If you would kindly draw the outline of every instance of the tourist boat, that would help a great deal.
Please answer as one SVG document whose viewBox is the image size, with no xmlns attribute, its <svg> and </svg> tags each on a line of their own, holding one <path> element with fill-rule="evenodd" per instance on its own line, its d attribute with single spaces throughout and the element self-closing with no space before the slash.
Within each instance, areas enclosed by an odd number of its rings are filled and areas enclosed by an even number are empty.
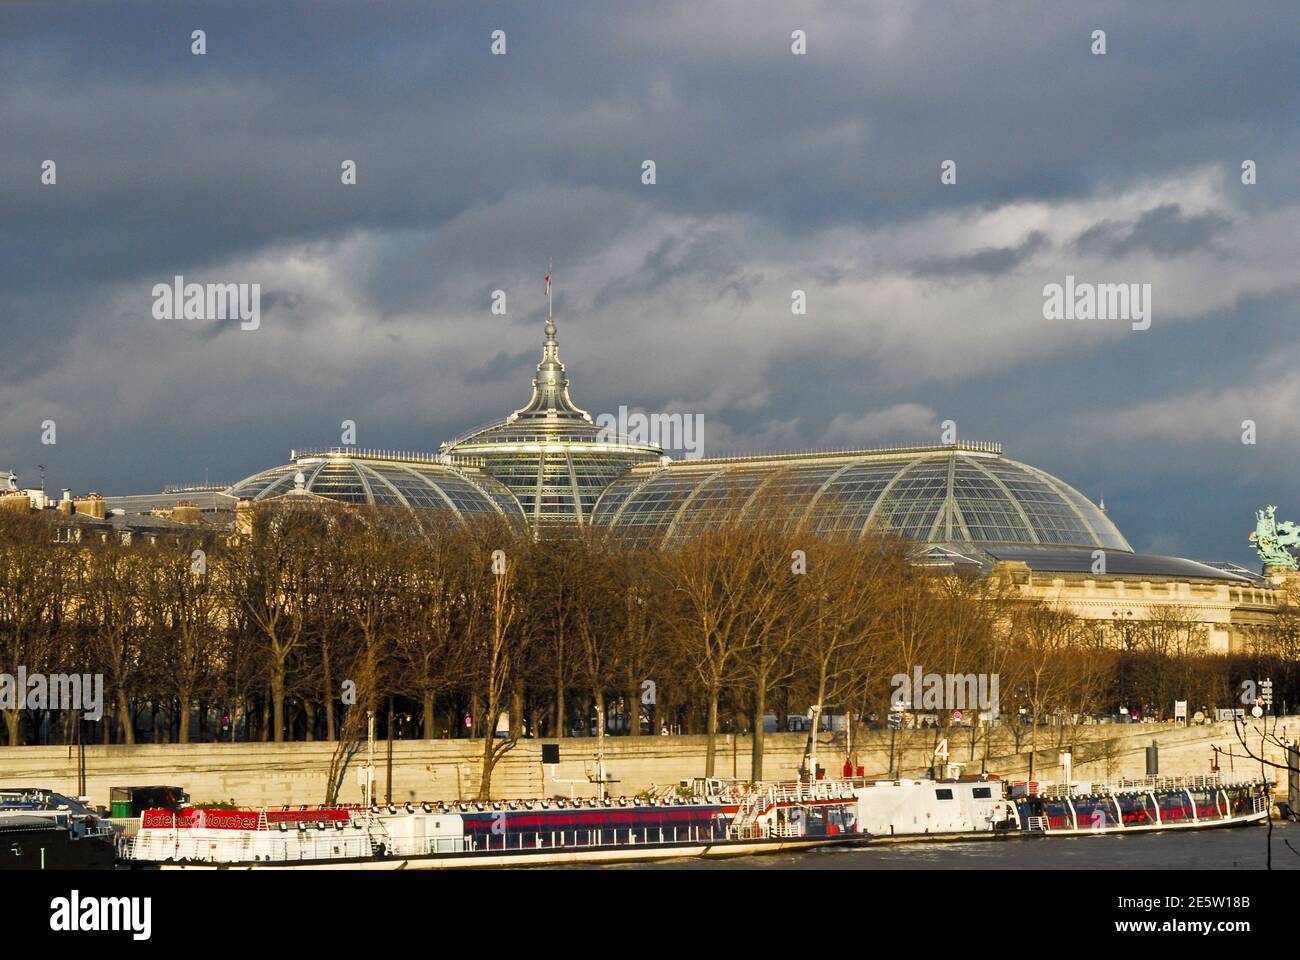
<svg viewBox="0 0 1300 960">
<path fill-rule="evenodd" d="M 1052 837 L 1199 829 L 1256 823 L 1268 817 L 1270 797 L 1264 781 L 1225 781 L 1216 776 L 1146 778 L 1105 783 L 1078 780 L 1067 784 L 1025 782 L 1011 783 L 984 776 L 948 780 L 914 779 L 856 782 L 858 827 L 876 840 L 980 839 L 1010 837 Z"/>
<path fill-rule="evenodd" d="M 144 810 L 137 832 L 118 841 L 121 866 L 175 869 L 416 869 L 523 866 L 741 856 L 864 841 L 856 823 L 857 797 L 851 784 L 842 781 L 766 784 L 745 790 L 722 781 L 697 781 L 694 788 L 677 795 L 647 799 L 561 799 L 284 808 L 276 810 Z"/>
<path fill-rule="evenodd" d="M 685 794 L 651 799 L 563 799 L 282 808 L 277 810 L 153 809 L 144 811 L 137 833 L 119 838 L 119 862 L 125 866 L 176 869 L 418 869 L 544 865 L 737 856 L 872 842 L 1074 836 L 1227 827 L 1257 822 L 1268 816 L 1269 794 L 1263 781 L 1226 782 L 1216 777 L 1158 778 L 1101 783 L 1011 783 L 983 776 L 956 779 L 844 780 L 760 784 L 746 787 L 723 781 L 699 781 Z"/>
<path fill-rule="evenodd" d="M 40 788 L 9 788 L 0 790 L 0 870 L 112 869 L 115 861 L 116 831 L 80 800 Z"/>
</svg>

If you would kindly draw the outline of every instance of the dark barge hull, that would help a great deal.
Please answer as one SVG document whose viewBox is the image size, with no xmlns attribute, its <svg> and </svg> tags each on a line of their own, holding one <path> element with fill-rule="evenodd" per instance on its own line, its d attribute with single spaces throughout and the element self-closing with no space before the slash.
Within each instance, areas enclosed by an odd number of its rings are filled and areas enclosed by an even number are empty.
<svg viewBox="0 0 1300 960">
<path fill-rule="evenodd" d="M 94 836 L 74 837 L 65 826 L 49 826 L 14 828 L 0 826 L 0 870 L 114 870 L 116 850 L 112 838 Z"/>
</svg>

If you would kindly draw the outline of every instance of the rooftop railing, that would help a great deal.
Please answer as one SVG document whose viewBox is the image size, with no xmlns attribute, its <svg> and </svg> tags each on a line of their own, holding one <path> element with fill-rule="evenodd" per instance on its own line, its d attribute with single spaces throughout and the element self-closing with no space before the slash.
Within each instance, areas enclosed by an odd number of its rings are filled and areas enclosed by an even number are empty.
<svg viewBox="0 0 1300 960">
<path fill-rule="evenodd" d="M 451 454 L 437 454 L 389 449 L 363 448 L 348 446 L 337 446 L 324 448 L 305 448 L 291 450 L 290 459 L 295 462 L 302 459 L 337 457 L 343 458 L 438 465 L 465 466 L 482 466 L 484 462 L 482 458 Z"/>
<path fill-rule="evenodd" d="M 894 454 L 903 455 L 916 455 L 928 453 L 974 453 L 997 456 L 1002 456 L 1002 445 L 997 442 L 962 442 L 951 444 L 888 445 L 875 447 L 812 449 L 789 451 L 774 451 L 682 460 L 680 465 L 704 465 L 737 462 L 759 462 L 775 460 L 803 460 L 825 458 L 845 458 L 878 456 Z"/>
</svg>

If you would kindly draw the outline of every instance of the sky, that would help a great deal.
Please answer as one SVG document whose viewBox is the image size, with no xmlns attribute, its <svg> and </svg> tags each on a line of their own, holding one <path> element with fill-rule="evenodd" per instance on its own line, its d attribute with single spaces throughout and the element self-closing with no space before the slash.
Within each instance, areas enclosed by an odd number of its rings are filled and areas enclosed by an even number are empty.
<svg viewBox="0 0 1300 960">
<path fill-rule="evenodd" d="M 1259 566 L 1247 541 L 1257 507 L 1277 503 L 1279 519 L 1300 519 L 1300 307 L 1300 21 L 1291 2 L 720 2 L 374 3 L 0 3 L 0 467 L 48 488 L 117 495 L 236 480 L 286 461 L 291 448 L 339 444 L 343 420 L 355 421 L 358 446 L 421 451 L 526 403 L 546 313 L 543 279 L 553 260 L 555 320 L 575 402 L 594 415 L 628 409 L 703 416 L 704 455 L 938 442 L 946 420 L 961 440 L 1001 441 L 1005 454 L 1062 478 L 1105 507 L 1136 550 Z M 239 319 L 157 319 L 153 289 L 179 275 L 188 282 L 261 284 L 260 326 L 242 330 Z M 1045 319 L 1045 286 L 1076 282 L 1150 285 L 1151 319 Z"/>
</svg>

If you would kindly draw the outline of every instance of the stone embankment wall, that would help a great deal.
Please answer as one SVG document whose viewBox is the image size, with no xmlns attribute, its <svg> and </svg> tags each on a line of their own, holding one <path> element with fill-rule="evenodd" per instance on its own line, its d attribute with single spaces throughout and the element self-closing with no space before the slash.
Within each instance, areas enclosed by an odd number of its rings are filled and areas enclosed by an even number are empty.
<svg viewBox="0 0 1300 960">
<path fill-rule="evenodd" d="M 233 801 L 242 805 L 314 804 L 322 802 L 334 747 L 327 743 L 86 746 L 87 790 L 94 803 L 108 804 L 111 786 L 168 784 L 184 787 L 196 801 Z M 1230 723 L 1177 729 L 1170 725 L 1082 726 L 1074 732 L 1074 778 L 1101 780 L 1145 775 L 1145 749 L 1154 739 L 1159 743 L 1160 773 L 1168 775 L 1206 774 L 1213 760 L 1213 745 L 1241 755 L 1245 752 Z M 392 794 L 394 801 L 471 798 L 477 791 L 481 742 L 464 740 L 406 741 L 393 743 Z M 702 736 L 606 738 L 606 767 L 613 794 L 632 794 L 654 785 L 668 785 L 704 772 L 706 738 Z M 560 739 L 561 762 L 553 768 L 541 763 L 541 741 L 522 741 L 497 765 L 492 791 L 499 797 L 534 797 L 559 794 L 594 795 L 595 739 Z M 40 786 L 75 794 L 78 764 L 76 750 L 65 746 L 0 748 L 0 786 Z M 1002 726 L 987 745 L 987 771 L 1012 779 L 1024 779 L 1029 765 L 1027 729 L 1017 750 L 1010 728 Z M 768 734 L 763 768 L 766 779 L 794 779 L 804 753 L 806 734 Z M 894 744 L 895 768 L 905 775 L 918 775 L 927 769 L 937 740 L 934 730 L 899 731 Z M 853 747 L 868 777 L 885 778 L 890 768 L 890 731 L 857 730 Z M 749 779 L 751 770 L 749 737 L 718 736 L 716 775 Z M 1034 779 L 1059 780 L 1062 775 L 1055 728 L 1039 728 Z M 972 754 L 968 729 L 948 730 L 950 761 L 963 764 L 967 772 L 979 773 L 987 744 L 981 734 Z M 818 758 L 830 777 L 840 774 L 844 756 L 843 733 L 818 735 Z M 344 772 L 341 800 L 355 802 L 361 798 L 358 773 L 365 759 L 364 744 Z M 387 795 L 387 745 L 381 741 L 375 748 L 376 792 L 381 799 Z M 1259 775 L 1259 763 L 1222 757 L 1219 768 L 1224 775 Z M 1277 720 L 1278 733 L 1293 739 L 1300 735 L 1300 716 Z"/>
</svg>

